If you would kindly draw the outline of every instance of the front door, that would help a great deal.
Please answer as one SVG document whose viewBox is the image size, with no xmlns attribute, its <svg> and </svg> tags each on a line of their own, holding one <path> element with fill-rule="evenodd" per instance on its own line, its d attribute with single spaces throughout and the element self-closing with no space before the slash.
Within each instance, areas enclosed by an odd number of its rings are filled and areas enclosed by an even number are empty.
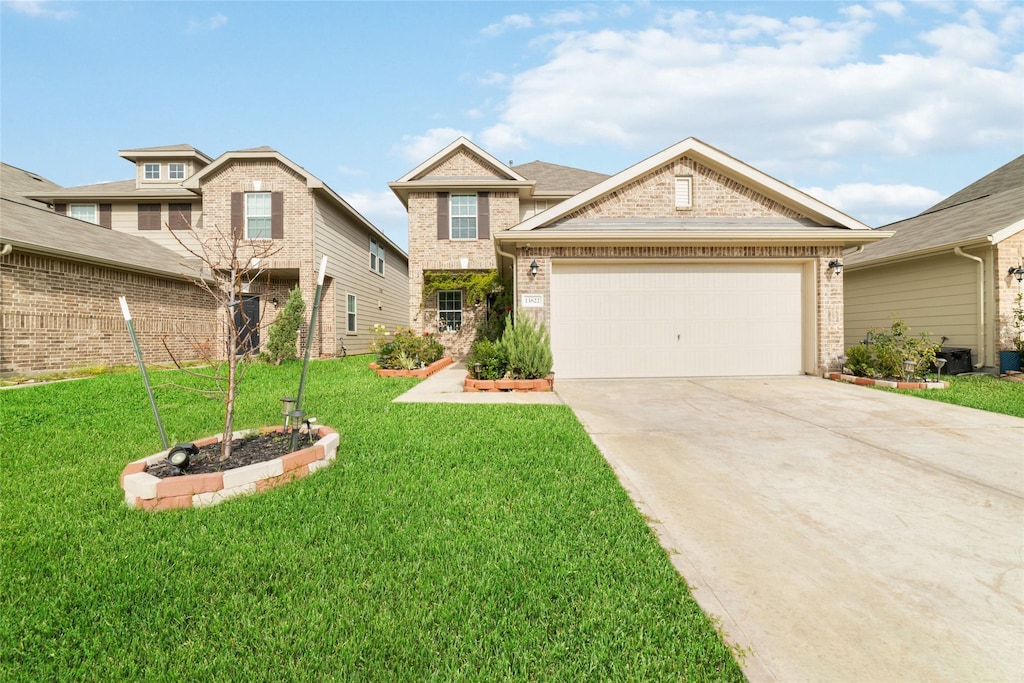
<svg viewBox="0 0 1024 683">
<path fill-rule="evenodd" d="M 235 318 L 234 323 L 238 333 L 238 355 L 247 355 L 257 353 L 260 342 L 259 332 L 260 296 L 242 296 L 241 306 L 235 307 Z"/>
</svg>

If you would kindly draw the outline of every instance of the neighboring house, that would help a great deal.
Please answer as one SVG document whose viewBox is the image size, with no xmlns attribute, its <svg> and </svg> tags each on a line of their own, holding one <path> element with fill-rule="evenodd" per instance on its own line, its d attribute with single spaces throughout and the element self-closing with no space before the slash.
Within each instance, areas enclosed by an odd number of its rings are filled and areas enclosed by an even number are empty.
<svg viewBox="0 0 1024 683">
<path fill-rule="evenodd" d="M 239 236 L 242 250 L 268 248 L 274 252 L 260 263 L 261 275 L 245 285 L 242 306 L 252 323 L 245 335 L 251 350 L 258 350 L 290 289 L 300 286 L 310 316 L 321 255 L 327 255 L 328 261 L 314 349 L 321 356 L 368 352 L 374 323 L 393 327 L 407 324 L 408 256 L 321 180 L 270 147 L 227 152 L 214 160 L 187 144 L 120 151 L 120 155 L 135 164 L 134 180 L 36 191 L 29 195 L 52 206 L 54 211 L 119 232 L 144 237 L 180 254 L 187 262 L 198 265 L 192 253 L 205 242 L 230 239 L 232 232 Z"/>
<path fill-rule="evenodd" d="M 217 338 L 216 311 L 211 299 L 193 284 L 199 272 L 183 264 L 180 255 L 145 239 L 116 233 L 93 224 L 53 213 L 44 203 L 25 198 L 24 194 L 57 192 L 59 186 L 35 174 L 2 163 L 0 223 L 0 374 L 27 374 L 89 366 L 134 363 L 134 353 L 117 297 L 126 296 L 146 361 L 167 361 L 167 347 L 180 359 L 195 359 L 194 340 L 211 341 Z M 187 321 L 189 337 L 183 335 L 182 322 Z"/>
<path fill-rule="evenodd" d="M 891 239 L 865 246 L 864 250 L 845 259 L 846 299 L 845 323 L 847 348 L 861 342 L 870 327 L 888 327 L 894 314 L 907 323 L 913 334 L 928 333 L 937 341 L 946 336 L 945 346 L 970 348 L 975 369 L 998 366 L 998 350 L 1012 349 L 1011 309 L 1021 285 L 1010 271 L 1024 262 L 1024 154 L 916 216 L 882 227 L 895 234 Z"/>
<path fill-rule="evenodd" d="M 888 236 L 694 138 L 689 138 L 611 177 L 565 171 L 585 181 L 545 200 L 547 209 L 538 210 L 538 183 L 529 178 L 532 165 L 511 168 L 462 138 L 390 185 L 409 209 L 411 311 L 423 310 L 418 324 L 427 330 L 453 313 L 460 296 L 439 291 L 437 301 L 422 301 L 422 274 L 432 269 L 498 268 L 512 286 L 515 315 L 545 322 L 550 329 L 556 376 L 574 378 L 607 377 L 661 377 L 820 374 L 835 367 L 843 350 L 843 278 L 832 271 L 844 249 L 874 242 Z"/>
</svg>

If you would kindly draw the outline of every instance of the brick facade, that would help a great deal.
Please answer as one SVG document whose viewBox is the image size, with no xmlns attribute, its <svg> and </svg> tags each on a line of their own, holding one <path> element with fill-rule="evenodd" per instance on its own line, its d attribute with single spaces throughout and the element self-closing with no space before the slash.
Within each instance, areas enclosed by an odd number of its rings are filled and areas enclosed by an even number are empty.
<svg viewBox="0 0 1024 683">
<path fill-rule="evenodd" d="M 1010 268 L 1024 265 L 1024 231 L 1004 240 L 993 248 L 995 255 L 993 260 L 994 304 L 994 320 L 996 327 L 996 351 L 1013 349 L 1013 338 L 1016 332 L 1012 322 L 1012 311 L 1016 301 L 1017 294 L 1024 291 L 1024 284 L 1018 283 L 1015 277 L 1007 272 Z M 998 357 L 993 364 L 998 365 Z"/>
<path fill-rule="evenodd" d="M 15 251 L 0 260 L 0 309 L 3 315 L 0 330 L 0 374 L 27 374 L 101 365 L 131 364 L 135 362 L 134 352 L 118 300 L 119 295 L 126 297 L 146 363 L 171 362 L 165 343 L 178 360 L 198 359 L 196 345 L 215 346 L 221 333 L 213 300 L 190 282 Z"/>
</svg>

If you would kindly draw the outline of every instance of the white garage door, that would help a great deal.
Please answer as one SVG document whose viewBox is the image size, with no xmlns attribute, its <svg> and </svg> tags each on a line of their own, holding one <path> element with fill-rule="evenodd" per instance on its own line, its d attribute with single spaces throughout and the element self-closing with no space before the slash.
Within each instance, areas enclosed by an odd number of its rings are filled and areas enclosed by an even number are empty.
<svg viewBox="0 0 1024 683">
<path fill-rule="evenodd" d="M 734 376 L 747 375 L 794 375 L 802 373 L 802 267 L 798 264 L 690 264 L 554 262 L 552 273 L 551 296 L 551 340 L 557 378 Z"/>
</svg>

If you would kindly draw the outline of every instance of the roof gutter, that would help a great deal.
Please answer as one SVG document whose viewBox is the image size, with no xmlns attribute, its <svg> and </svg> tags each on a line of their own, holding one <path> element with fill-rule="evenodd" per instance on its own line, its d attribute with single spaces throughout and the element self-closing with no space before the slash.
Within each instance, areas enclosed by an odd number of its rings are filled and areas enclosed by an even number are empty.
<svg viewBox="0 0 1024 683">
<path fill-rule="evenodd" d="M 693 245 L 708 246 L 744 244 L 785 245 L 811 245 L 836 244 L 847 246 L 872 243 L 891 236 L 891 232 L 838 229 L 806 230 L 696 230 L 683 232 L 676 230 L 549 230 L 528 231 L 506 230 L 493 234 L 495 242 L 542 244 L 551 246 L 584 244 L 617 246 L 628 245 Z"/>
<path fill-rule="evenodd" d="M 979 257 L 968 254 L 962 251 L 960 246 L 954 248 L 953 253 L 961 257 L 976 261 L 977 265 L 978 299 L 977 332 L 978 357 L 979 361 L 972 367 L 979 369 L 985 365 L 986 350 L 985 345 L 985 320 L 984 297 L 984 260 Z"/>
</svg>

